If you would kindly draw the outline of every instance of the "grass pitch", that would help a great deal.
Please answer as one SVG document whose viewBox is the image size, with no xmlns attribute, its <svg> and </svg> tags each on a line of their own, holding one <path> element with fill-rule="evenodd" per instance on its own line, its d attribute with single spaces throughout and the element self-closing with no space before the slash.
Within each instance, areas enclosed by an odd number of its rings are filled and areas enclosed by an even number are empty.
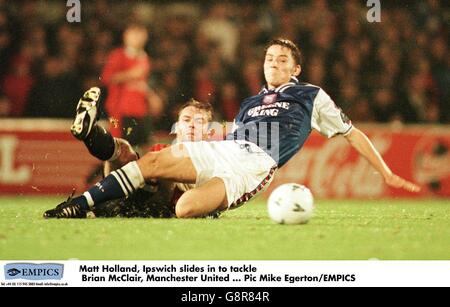
<svg viewBox="0 0 450 307">
<path fill-rule="evenodd" d="M 410 260 L 450 260 L 450 200 L 397 201 L 389 200 L 365 201 L 350 200 L 316 201 L 315 215 L 307 225 L 278 225 L 268 219 L 264 200 L 260 199 L 235 210 L 225 213 L 217 220 L 201 219 L 189 220 L 167 219 L 128 219 L 122 218 L 47 220 L 42 218 L 43 211 L 55 206 L 63 198 L 2 197 L 0 201 L 0 260 L 65 260 L 70 259 L 93 260 L 343 260 L 387 259 Z"/>
</svg>

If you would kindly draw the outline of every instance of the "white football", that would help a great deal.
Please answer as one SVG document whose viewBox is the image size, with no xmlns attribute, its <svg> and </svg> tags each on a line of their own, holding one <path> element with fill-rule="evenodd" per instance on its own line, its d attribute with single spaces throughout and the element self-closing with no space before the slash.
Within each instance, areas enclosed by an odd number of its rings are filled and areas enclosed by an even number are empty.
<svg viewBox="0 0 450 307">
<path fill-rule="evenodd" d="M 276 222 L 282 224 L 302 224 L 307 223 L 312 216 L 313 215 L 314 205 L 313 197 L 311 191 L 306 187 L 302 185 L 294 183 L 288 183 L 280 186 L 273 190 L 268 200 L 268 213 L 271 219 Z"/>
</svg>

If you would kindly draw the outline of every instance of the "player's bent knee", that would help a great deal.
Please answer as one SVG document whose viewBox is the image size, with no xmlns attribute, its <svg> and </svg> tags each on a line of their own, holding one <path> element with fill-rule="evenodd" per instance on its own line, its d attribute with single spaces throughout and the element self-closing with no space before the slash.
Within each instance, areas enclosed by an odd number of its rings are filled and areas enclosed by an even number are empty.
<svg viewBox="0 0 450 307">
<path fill-rule="evenodd" d="M 220 201 L 219 199 L 213 199 L 204 195 L 205 191 L 200 191 L 195 189 L 186 192 L 181 196 L 176 205 L 175 210 L 176 216 L 179 218 L 192 218 L 203 217 L 214 212 L 218 210 L 225 210 L 227 206 L 224 201 Z"/>
<path fill-rule="evenodd" d="M 197 215 L 192 205 L 189 204 L 185 202 L 178 202 L 175 208 L 175 211 L 177 218 L 192 218 L 197 217 Z"/>
<path fill-rule="evenodd" d="M 202 208 L 202 205 L 196 201 L 195 192 L 191 190 L 184 193 L 177 202 L 175 209 L 176 216 L 179 218 L 192 218 L 201 216 L 203 211 L 205 211 L 205 208 Z"/>
</svg>

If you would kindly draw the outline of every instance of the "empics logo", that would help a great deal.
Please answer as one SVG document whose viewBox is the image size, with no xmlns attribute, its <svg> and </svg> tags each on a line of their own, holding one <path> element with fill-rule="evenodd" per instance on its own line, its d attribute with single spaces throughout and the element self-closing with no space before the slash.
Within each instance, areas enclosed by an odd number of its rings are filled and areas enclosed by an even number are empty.
<svg viewBox="0 0 450 307">
<path fill-rule="evenodd" d="M 46 280 L 50 279 L 55 280 L 61 280 L 63 277 L 63 272 L 64 264 L 58 264 L 46 263 L 42 264 L 20 263 L 12 263 L 10 264 L 6 264 L 4 268 L 5 276 L 5 280 L 12 279 L 40 280 Z"/>
<path fill-rule="evenodd" d="M 10 269 L 7 271 L 7 275 L 10 276 L 15 276 L 19 274 L 20 274 L 21 271 L 15 268 L 11 268 L 13 269 Z"/>
</svg>

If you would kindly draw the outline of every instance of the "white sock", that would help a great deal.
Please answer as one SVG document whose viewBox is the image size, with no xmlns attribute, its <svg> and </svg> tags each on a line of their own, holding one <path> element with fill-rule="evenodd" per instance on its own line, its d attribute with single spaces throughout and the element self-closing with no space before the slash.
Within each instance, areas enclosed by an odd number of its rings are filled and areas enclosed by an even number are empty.
<svg viewBox="0 0 450 307">
<path fill-rule="evenodd" d="M 124 172 L 121 174 L 124 174 L 126 179 L 124 183 L 127 184 L 131 184 L 134 189 L 138 189 L 144 187 L 145 183 L 145 180 L 139 167 L 136 161 L 134 161 L 127 164 L 123 167 L 122 168 L 117 170 L 117 172 Z"/>
</svg>

